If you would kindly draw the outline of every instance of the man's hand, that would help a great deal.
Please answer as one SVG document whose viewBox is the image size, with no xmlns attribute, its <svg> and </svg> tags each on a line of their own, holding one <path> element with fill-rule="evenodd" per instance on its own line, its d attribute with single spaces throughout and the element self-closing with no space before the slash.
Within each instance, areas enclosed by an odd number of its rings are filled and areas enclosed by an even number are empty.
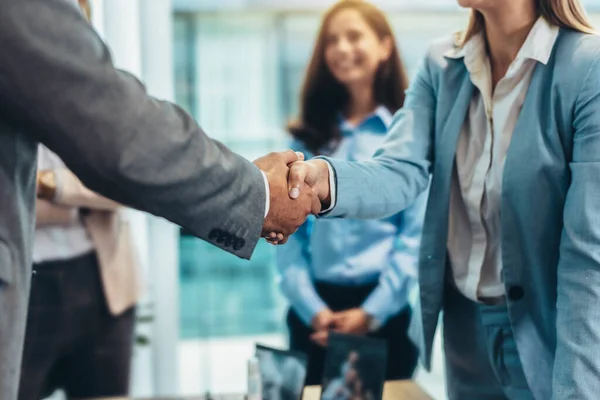
<svg viewBox="0 0 600 400">
<path fill-rule="evenodd" d="M 354 308 L 340 312 L 334 314 L 333 319 L 334 330 L 338 332 L 349 334 L 364 335 L 369 332 L 369 325 L 370 317 L 362 308 Z"/>
<path fill-rule="evenodd" d="M 298 198 L 301 189 L 304 184 L 308 185 L 317 195 L 322 204 L 323 209 L 329 207 L 331 199 L 329 180 L 329 168 L 326 161 L 319 159 L 314 160 L 294 162 L 290 167 L 288 183 L 289 187 L 289 196 L 294 199 Z"/>
<path fill-rule="evenodd" d="M 270 197 L 270 204 L 269 211 L 262 229 L 262 237 L 269 238 L 281 244 L 285 243 L 288 237 L 296 231 L 305 221 L 309 214 L 319 214 L 321 207 L 320 201 L 312 190 L 301 190 L 296 200 L 290 199 L 288 192 L 288 183 L 289 165 L 304 158 L 291 150 L 279 153 L 272 153 L 253 161 L 265 174 L 269 183 Z M 275 232 L 279 234 L 276 238 Z"/>
</svg>

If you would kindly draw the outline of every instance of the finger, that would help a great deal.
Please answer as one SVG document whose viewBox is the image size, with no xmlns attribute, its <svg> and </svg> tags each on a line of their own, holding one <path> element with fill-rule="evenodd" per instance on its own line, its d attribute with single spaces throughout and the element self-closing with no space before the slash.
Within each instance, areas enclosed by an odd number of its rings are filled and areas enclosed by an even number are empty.
<svg viewBox="0 0 600 400">
<path fill-rule="evenodd" d="M 316 215 L 318 215 L 321 211 L 321 202 L 317 196 L 313 193 L 312 195 L 311 204 L 311 214 Z"/>
<path fill-rule="evenodd" d="M 278 233 L 276 236 L 277 240 L 281 241 L 282 240 L 284 239 L 284 235 L 282 233 Z"/>
<path fill-rule="evenodd" d="M 336 327 L 338 328 L 342 327 L 346 324 L 345 317 L 342 315 L 338 315 L 340 316 L 335 316 L 333 317 L 331 325 Z"/>
<path fill-rule="evenodd" d="M 275 244 L 279 241 L 277 237 L 265 237 L 265 240 L 271 244 Z"/>
<path fill-rule="evenodd" d="M 288 176 L 288 182 L 289 194 L 292 199 L 297 199 L 300 194 L 300 188 L 304 182 L 306 177 L 308 173 L 308 168 L 306 164 L 302 162 L 298 162 L 290 165 L 290 170 Z"/>
<path fill-rule="evenodd" d="M 281 245 L 286 244 L 289 238 L 290 237 L 286 237 L 280 240 L 278 240 L 278 245 Z"/>
<path fill-rule="evenodd" d="M 323 330 L 321 330 L 316 332 L 315 332 L 311 334 L 310 338 L 315 341 L 318 340 L 322 339 L 327 332 Z"/>
<path fill-rule="evenodd" d="M 311 335 L 311 340 L 320 345 L 325 347 L 327 345 L 328 333 L 327 331 L 320 331 Z"/>
<path fill-rule="evenodd" d="M 335 322 L 337 322 L 345 319 L 346 316 L 345 311 L 339 311 L 341 312 L 337 312 L 332 315 L 332 320 Z"/>
<path fill-rule="evenodd" d="M 292 163 L 303 160 L 303 157 L 301 160 L 298 154 L 300 152 L 295 152 L 291 150 L 287 150 L 278 154 L 282 155 L 281 156 L 286 165 L 292 164 Z"/>
<path fill-rule="evenodd" d="M 304 153 L 297 151 L 296 154 L 297 155 L 299 160 L 302 161 L 306 160 L 305 159 L 305 157 Z"/>
</svg>

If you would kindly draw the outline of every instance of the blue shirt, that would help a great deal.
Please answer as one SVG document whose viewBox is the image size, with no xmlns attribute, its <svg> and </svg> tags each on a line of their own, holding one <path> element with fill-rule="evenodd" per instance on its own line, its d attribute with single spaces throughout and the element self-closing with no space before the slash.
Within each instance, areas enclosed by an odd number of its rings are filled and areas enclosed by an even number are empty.
<svg viewBox="0 0 600 400">
<path fill-rule="evenodd" d="M 277 262 L 280 274 L 280 285 L 285 296 L 307 326 L 317 313 L 327 307 L 316 291 L 313 282 L 317 281 L 345 285 L 364 285 L 378 282 L 378 286 L 363 303 L 362 308 L 379 322 L 383 323 L 407 305 L 409 293 L 416 283 L 417 263 L 427 193 L 423 193 L 413 205 L 393 217 L 382 220 L 321 219 L 310 218 L 285 244 L 277 248 Z M 330 155 L 335 158 L 358 161 L 370 159 L 376 150 L 383 142 L 392 119 L 391 113 L 381 105 L 357 126 L 352 126 L 346 121 L 341 121 L 342 138 Z M 304 152 L 307 159 L 313 156 L 302 144 L 296 141 L 292 146 L 294 150 Z"/>
</svg>

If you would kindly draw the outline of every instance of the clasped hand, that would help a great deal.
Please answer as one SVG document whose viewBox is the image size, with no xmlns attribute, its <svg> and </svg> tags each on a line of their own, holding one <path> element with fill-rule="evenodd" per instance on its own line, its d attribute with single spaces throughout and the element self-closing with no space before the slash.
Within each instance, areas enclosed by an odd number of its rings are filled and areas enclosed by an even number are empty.
<svg viewBox="0 0 600 400">
<path fill-rule="evenodd" d="M 355 308 L 337 312 L 334 312 L 327 308 L 317 313 L 311 322 L 311 326 L 315 332 L 311 334 L 311 340 L 323 347 L 327 347 L 329 333 L 331 331 L 340 333 L 358 335 L 364 335 L 368 333 L 369 317 L 367 313 L 361 308 Z"/>
<path fill-rule="evenodd" d="M 271 244 L 284 244 L 287 240 L 305 221 L 309 214 L 318 214 L 322 207 L 329 207 L 329 172 L 326 162 L 322 160 L 316 160 L 304 161 L 304 154 L 289 150 L 281 153 L 272 153 L 253 161 L 265 174 L 269 183 L 270 195 L 270 207 L 263 227 L 261 236 L 267 239 Z"/>
</svg>

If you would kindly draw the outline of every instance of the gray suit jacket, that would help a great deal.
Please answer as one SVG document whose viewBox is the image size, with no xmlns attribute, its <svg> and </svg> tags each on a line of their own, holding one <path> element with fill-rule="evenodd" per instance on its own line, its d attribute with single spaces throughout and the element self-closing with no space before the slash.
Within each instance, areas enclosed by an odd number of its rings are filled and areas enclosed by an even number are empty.
<svg viewBox="0 0 600 400">
<path fill-rule="evenodd" d="M 36 142 L 40 141 L 60 156 L 69 168 L 91 189 L 119 202 L 166 218 L 194 232 L 197 236 L 241 257 L 249 258 L 260 236 L 265 208 L 265 191 L 263 177 L 254 165 L 206 136 L 193 119 L 177 106 L 151 98 L 136 79 L 115 69 L 108 50 L 77 9 L 63 0 L 0 0 L 0 194 L 0 399 L 7 400 L 16 398 L 30 281 L 31 247 L 34 225 Z"/>
</svg>

